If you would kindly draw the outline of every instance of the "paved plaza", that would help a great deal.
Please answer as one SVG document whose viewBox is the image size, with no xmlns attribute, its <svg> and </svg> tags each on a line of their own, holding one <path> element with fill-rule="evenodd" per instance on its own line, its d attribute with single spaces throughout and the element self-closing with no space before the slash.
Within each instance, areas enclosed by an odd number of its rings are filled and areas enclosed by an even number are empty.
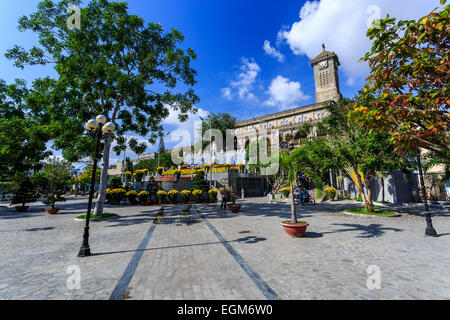
<svg viewBox="0 0 450 320">
<path fill-rule="evenodd" d="M 287 203 L 270 204 L 264 197 L 244 200 L 242 211 L 236 215 L 221 209 L 219 205 L 195 204 L 191 206 L 106 206 L 105 211 L 118 214 L 116 218 L 91 223 L 90 245 L 93 255 L 87 258 L 78 258 L 77 254 L 81 244 L 84 222 L 74 220 L 76 216 L 85 213 L 87 198 L 72 199 L 61 205 L 62 211 L 57 215 L 47 215 L 40 203 L 33 204 L 27 213 L 19 213 L 5 203 L 0 203 L 0 299 L 76 299 L 89 300 L 112 299 L 124 300 L 143 299 L 189 299 L 200 300 L 223 299 L 253 300 L 346 299 L 450 299 L 450 213 L 439 206 L 432 206 L 434 226 L 440 237 L 432 238 L 424 236 L 425 222 L 420 205 L 396 208 L 402 215 L 396 218 L 344 215 L 343 208 L 361 206 L 353 201 L 341 201 L 297 208 L 299 219 L 311 224 L 303 238 L 292 238 L 285 233 L 279 222 L 290 218 L 290 207 Z M 368 289 L 368 266 L 376 266 L 380 269 L 381 289 Z M 67 280 L 71 278 L 74 266 L 80 270 L 81 289 L 67 287 Z"/>
</svg>

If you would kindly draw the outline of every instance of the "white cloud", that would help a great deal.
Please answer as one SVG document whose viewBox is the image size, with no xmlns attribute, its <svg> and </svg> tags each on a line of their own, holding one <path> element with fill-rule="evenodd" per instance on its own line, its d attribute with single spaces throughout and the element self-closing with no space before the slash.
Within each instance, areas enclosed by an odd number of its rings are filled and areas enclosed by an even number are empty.
<svg viewBox="0 0 450 320">
<path fill-rule="evenodd" d="M 264 44 L 263 48 L 266 54 L 272 57 L 277 59 L 280 62 L 284 62 L 285 58 L 285 57 L 280 51 L 275 48 L 271 46 L 270 41 L 266 40 L 264 43 Z"/>
<path fill-rule="evenodd" d="M 311 98 L 305 94 L 301 89 L 301 85 L 299 82 L 295 82 L 281 76 L 277 76 L 272 82 L 269 87 L 268 92 L 270 96 L 268 100 L 265 101 L 265 104 L 269 106 L 277 106 L 281 109 L 286 109 L 290 108 L 297 107 L 297 103 Z"/>
<path fill-rule="evenodd" d="M 368 22 L 372 22 L 377 18 L 383 18 L 388 14 L 401 20 L 412 19 L 417 19 L 427 14 L 434 8 L 439 6 L 439 0 L 400 0 L 396 1 L 388 0 L 322 0 L 318 2 L 307 1 L 300 10 L 300 20 L 294 23 L 289 30 L 281 30 L 279 35 L 287 42 L 294 54 L 301 55 L 305 54 L 311 59 L 320 54 L 322 42 L 326 44 L 327 50 L 334 51 L 339 57 L 341 64 L 341 69 L 346 77 L 348 84 L 352 84 L 355 80 L 364 78 L 368 72 L 368 65 L 358 62 L 371 48 L 370 42 L 366 35 Z"/>
<path fill-rule="evenodd" d="M 174 140 L 172 138 L 172 133 L 175 136 L 179 135 L 183 133 L 187 134 L 188 132 L 190 135 L 190 144 L 194 143 L 195 122 L 201 122 L 200 117 L 205 119 L 209 116 L 209 112 L 201 108 L 197 108 L 199 112 L 195 113 L 188 113 L 188 117 L 187 121 L 183 122 L 179 121 L 178 117 L 180 113 L 171 109 L 169 116 L 163 121 L 163 123 L 166 132 L 170 132 L 169 136 L 165 137 L 166 147 L 169 149 L 175 146 L 179 141 L 178 139 Z"/>
<path fill-rule="evenodd" d="M 222 97 L 226 99 L 231 101 L 233 100 L 233 96 L 231 88 L 227 87 L 221 89 L 221 93 Z"/>
<path fill-rule="evenodd" d="M 256 99 L 255 95 L 251 92 L 259 74 L 261 72 L 261 68 L 259 66 L 254 60 L 253 58 L 249 59 L 244 57 L 240 59 L 242 64 L 240 68 L 240 72 L 237 76 L 237 80 L 230 82 L 229 86 L 221 90 L 222 97 L 231 101 L 236 93 L 240 100 L 254 100 Z"/>
</svg>

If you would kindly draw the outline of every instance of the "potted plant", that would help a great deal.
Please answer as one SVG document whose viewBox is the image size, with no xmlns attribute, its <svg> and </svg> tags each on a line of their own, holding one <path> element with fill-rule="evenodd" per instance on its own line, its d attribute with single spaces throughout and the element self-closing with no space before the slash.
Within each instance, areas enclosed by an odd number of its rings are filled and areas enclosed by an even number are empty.
<svg viewBox="0 0 450 320">
<path fill-rule="evenodd" d="M 162 205 L 165 201 L 166 195 L 167 197 L 167 192 L 166 192 L 163 190 L 159 190 L 157 193 L 157 197 L 160 205 Z"/>
<path fill-rule="evenodd" d="M 137 196 L 138 198 L 138 193 L 136 191 L 132 190 L 131 190 L 127 192 L 126 192 L 125 196 L 127 197 L 129 204 L 135 204 L 136 202 Z"/>
<path fill-rule="evenodd" d="M 286 188 L 282 188 L 281 191 L 284 197 L 287 198 L 288 198 L 291 192 L 291 189 L 288 187 L 284 187 Z"/>
<path fill-rule="evenodd" d="M 105 201 L 108 203 L 112 203 L 113 199 L 112 192 L 113 189 L 111 188 L 107 188 L 109 189 L 106 189 Z"/>
<path fill-rule="evenodd" d="M 141 183 L 143 178 L 148 170 L 149 169 L 144 169 L 140 170 L 136 170 L 136 173 L 135 171 L 134 175 L 136 182 Z"/>
<path fill-rule="evenodd" d="M 240 173 L 244 173 L 244 170 L 246 166 L 245 164 L 240 164 L 238 165 L 239 171 Z"/>
<path fill-rule="evenodd" d="M 301 159 L 302 153 L 304 149 L 299 148 L 289 154 L 287 153 L 280 153 L 280 165 L 285 174 L 287 174 L 287 179 L 289 183 L 291 191 L 293 188 L 294 181 L 298 175 L 299 171 L 310 177 L 313 181 L 316 187 L 321 188 L 322 186 L 322 182 L 318 176 L 303 163 Z M 294 195 L 292 191 L 290 195 L 291 211 L 291 219 L 286 221 L 282 221 L 281 224 L 286 232 L 290 235 L 298 237 L 302 236 L 306 231 L 306 230 L 309 225 L 307 222 L 297 220 L 296 209 L 294 201 Z"/>
<path fill-rule="evenodd" d="M 336 189 L 332 187 L 328 187 L 323 190 L 325 191 L 327 196 L 330 201 L 334 201 L 334 199 L 336 195 Z"/>
<path fill-rule="evenodd" d="M 125 189 L 121 188 L 116 188 L 118 189 L 113 189 L 111 192 L 111 196 L 113 204 L 118 205 L 120 205 L 120 203 L 124 197 L 127 192 Z"/>
<path fill-rule="evenodd" d="M 176 202 L 179 194 L 179 191 L 176 190 L 172 190 L 168 192 L 168 197 L 171 202 L 174 203 Z"/>
<path fill-rule="evenodd" d="M 56 202 L 63 202 L 67 200 L 63 196 L 65 186 L 69 183 L 71 179 L 70 170 L 70 165 L 65 162 L 54 160 L 52 162 L 45 165 L 43 174 L 47 181 L 47 185 L 48 193 L 46 199 L 42 202 L 46 205 L 51 207 L 46 209 L 47 213 L 51 214 L 55 214 L 59 212 L 59 208 L 54 207 Z"/>
<path fill-rule="evenodd" d="M 127 182 L 129 182 L 129 180 L 133 175 L 134 174 L 130 171 L 125 171 L 124 174 L 125 177 Z"/>
<path fill-rule="evenodd" d="M 181 192 L 181 196 L 185 204 L 187 204 L 188 203 L 191 196 L 191 191 L 187 190 L 184 190 Z"/>
<path fill-rule="evenodd" d="M 145 191 L 141 191 L 138 195 L 139 202 L 143 205 L 146 205 L 149 197 L 149 192 Z"/>
<path fill-rule="evenodd" d="M 51 194 L 49 193 L 46 198 L 43 202 L 43 204 L 50 206 L 45 209 L 48 214 L 57 214 L 60 210 L 60 209 L 55 207 L 56 202 L 64 202 L 67 200 L 62 196 L 62 192 L 58 192 L 55 194 Z"/>
<path fill-rule="evenodd" d="M 209 200 L 212 202 L 217 202 L 218 192 L 218 190 L 214 189 L 212 189 L 208 191 Z"/>
<path fill-rule="evenodd" d="M 204 164 L 203 166 L 203 170 L 204 168 L 207 174 L 211 168 L 211 165 L 207 164 Z"/>
<path fill-rule="evenodd" d="M 178 181 L 181 175 L 181 170 L 177 169 L 178 170 L 174 170 L 174 177 L 175 181 Z"/>
<path fill-rule="evenodd" d="M 197 189 L 192 192 L 192 195 L 194 199 L 194 201 L 199 202 L 200 202 L 201 196 L 202 198 L 203 191 L 198 189 Z"/>
<path fill-rule="evenodd" d="M 234 198 L 233 200 L 232 198 L 232 202 L 229 204 L 228 205 L 229 210 L 234 213 L 236 213 L 240 212 L 241 206 L 241 205 L 236 203 Z"/>
</svg>

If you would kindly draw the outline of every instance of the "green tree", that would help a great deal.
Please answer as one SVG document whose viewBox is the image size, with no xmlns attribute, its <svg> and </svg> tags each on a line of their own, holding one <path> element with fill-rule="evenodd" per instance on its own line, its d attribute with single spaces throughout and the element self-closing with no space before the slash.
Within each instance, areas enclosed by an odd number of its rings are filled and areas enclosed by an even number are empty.
<svg viewBox="0 0 450 320">
<path fill-rule="evenodd" d="M 450 78 L 450 35 L 448 31 L 450 18 L 450 6 L 446 5 L 440 12 L 436 9 L 426 16 L 418 20 L 398 21 L 394 18 L 387 17 L 378 21 L 378 25 L 370 29 L 367 34 L 373 42 L 372 48 L 361 61 L 367 61 L 371 70 L 367 83 L 361 93 L 361 103 L 356 102 L 352 104 L 354 116 L 361 123 L 392 134 L 392 141 L 400 152 L 414 150 L 419 147 L 429 150 L 448 162 L 450 161 L 449 152 L 450 138 L 449 134 Z M 441 4 L 445 5 L 446 1 L 441 0 Z"/>
<path fill-rule="evenodd" d="M 299 173 L 303 173 L 312 180 L 317 189 L 322 189 L 323 185 L 322 182 L 316 173 L 311 170 L 306 163 L 302 162 L 303 157 L 301 154 L 305 150 L 300 148 L 295 150 L 291 153 L 284 152 L 280 153 L 280 166 L 286 175 L 291 191 L 290 195 L 291 209 L 291 224 L 297 224 L 297 219 L 296 208 L 295 206 L 293 192 L 294 188 L 294 184 L 297 180 Z"/>
<path fill-rule="evenodd" d="M 110 178 L 109 184 L 109 188 L 114 189 L 122 188 L 123 186 L 122 180 L 121 178 L 117 176 L 114 176 Z"/>
<path fill-rule="evenodd" d="M 201 136 L 203 137 L 206 131 L 213 129 L 219 130 L 222 134 L 223 142 L 223 149 L 225 152 L 227 146 L 226 135 L 226 131 L 229 129 L 234 129 L 237 121 L 237 118 L 227 113 L 210 113 L 207 118 L 202 121 Z M 203 141 L 202 147 L 204 148 L 209 145 L 209 141 Z M 214 138 L 211 139 L 214 141 Z"/>
<path fill-rule="evenodd" d="M 86 169 L 78 178 L 77 176 L 76 182 L 82 185 L 86 185 L 91 183 L 92 176 L 93 172 L 93 166 L 91 166 L 87 168 Z M 97 170 L 96 173 L 95 183 L 98 184 L 100 181 L 100 172 L 101 171 Z"/>
<path fill-rule="evenodd" d="M 54 210 L 56 202 L 63 202 L 66 200 L 63 196 L 66 187 L 71 181 L 71 168 L 69 164 L 62 161 L 54 160 L 44 165 L 44 169 L 43 174 L 46 179 L 47 183 L 47 189 L 48 193 L 46 199 L 42 202 L 50 207 Z"/>
<path fill-rule="evenodd" d="M 39 37 L 39 46 L 34 46 L 28 51 L 17 45 L 5 55 L 14 62 L 17 67 L 22 68 L 26 65 L 37 65 L 54 64 L 59 76 L 58 80 L 49 85 L 49 92 L 58 98 L 56 106 L 49 115 L 52 121 L 58 123 L 61 135 L 55 142 L 55 147 L 65 150 L 66 154 L 81 157 L 86 153 L 87 141 L 83 131 L 85 121 L 101 112 L 117 125 L 116 137 L 132 132 L 144 137 L 150 135 L 149 142 L 154 143 L 157 132 L 161 130 L 161 121 L 169 115 L 169 109 L 178 110 L 180 121 L 185 121 L 189 112 L 197 110 L 192 106 L 200 101 L 190 87 L 194 85 L 196 73 L 189 65 L 197 57 L 192 49 L 183 50 L 178 46 L 184 39 L 183 35 L 175 29 L 165 34 L 161 25 L 152 23 L 145 24 L 143 18 L 128 13 L 128 6 L 126 2 L 110 2 L 106 0 L 92 0 L 81 8 L 81 30 L 70 30 L 66 23 L 71 14 L 66 11 L 68 5 L 77 2 L 70 0 L 61 0 L 56 3 L 50 0 L 43 0 L 39 4 L 36 12 L 19 20 L 19 31 L 35 31 Z M 101 187 L 94 214 L 102 215 L 106 189 L 111 141 L 114 137 L 108 134 L 105 138 Z M 130 148 L 142 153 L 143 146 L 131 142 Z M 179 83 L 188 89 L 184 92 L 173 92 Z"/>
<path fill-rule="evenodd" d="M 349 173 L 358 188 L 363 199 L 364 205 L 367 211 L 371 212 L 374 210 L 372 198 L 372 184 L 373 180 L 376 176 L 377 172 L 396 169 L 406 169 L 409 164 L 404 156 L 395 151 L 395 145 L 391 143 L 391 135 L 388 133 L 358 125 L 349 115 L 349 110 L 345 107 L 353 102 L 351 100 L 343 98 L 336 102 L 332 101 L 327 104 L 326 107 L 330 115 L 323 120 L 323 124 L 327 131 L 328 135 L 326 139 L 332 153 L 338 165 Z M 364 187 L 367 191 L 367 196 L 364 191 Z"/>
<path fill-rule="evenodd" d="M 330 169 L 339 169 L 340 167 L 333 154 L 332 150 L 327 142 L 326 138 L 322 137 L 317 138 L 313 137 L 309 140 L 304 141 L 300 148 L 302 151 L 298 153 L 299 160 L 310 168 L 311 171 L 315 172 L 320 179 L 324 182 L 328 180 Z"/>
<path fill-rule="evenodd" d="M 34 120 L 29 118 L 26 119 L 16 118 L 10 119 L 0 119 L 0 178 L 14 175 L 17 172 L 26 173 L 30 170 L 39 170 L 41 166 L 40 161 L 44 159 L 51 154 L 47 149 L 46 143 L 50 135 L 48 126 L 43 126 Z"/>
<path fill-rule="evenodd" d="M 11 181 L 7 188 L 8 192 L 13 193 L 13 196 L 11 200 L 11 205 L 17 204 L 21 204 L 23 208 L 26 203 L 35 201 L 34 195 L 35 193 L 35 187 L 32 180 L 30 176 L 25 173 L 21 172 L 15 172 L 13 176 L 11 177 Z"/>
</svg>

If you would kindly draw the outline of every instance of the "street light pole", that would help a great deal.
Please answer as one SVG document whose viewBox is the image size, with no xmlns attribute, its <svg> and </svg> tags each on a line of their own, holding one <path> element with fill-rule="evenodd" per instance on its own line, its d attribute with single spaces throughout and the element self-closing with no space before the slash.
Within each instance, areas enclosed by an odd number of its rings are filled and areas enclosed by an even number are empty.
<svg viewBox="0 0 450 320">
<path fill-rule="evenodd" d="M 86 222 L 84 230 L 83 239 L 82 245 L 78 254 L 78 257 L 87 257 L 91 255 L 89 243 L 89 229 L 90 217 L 92 206 L 96 176 L 97 167 L 99 151 L 100 147 L 100 143 L 102 136 L 102 131 L 105 133 L 110 133 L 114 131 L 115 127 L 113 123 L 106 123 L 106 117 L 102 116 L 98 116 L 95 120 L 91 120 L 87 123 L 86 128 L 89 131 L 98 130 L 96 136 L 96 148 L 94 158 L 93 170 L 91 180 L 90 191 L 89 195 L 88 208 L 86 218 Z"/>
<path fill-rule="evenodd" d="M 210 119 L 210 175 L 209 188 L 212 189 L 212 171 L 213 167 L 212 160 L 212 130 L 212 116 Z"/>
<path fill-rule="evenodd" d="M 416 148 L 416 153 L 417 161 L 419 172 L 419 178 L 422 191 L 422 193 L 425 209 L 426 226 L 425 235 L 428 236 L 437 237 L 437 233 L 434 228 L 432 224 L 431 215 L 429 209 L 427 198 L 426 190 L 425 187 L 423 171 L 421 163 L 421 159 L 420 152 L 419 148 Z"/>
</svg>

